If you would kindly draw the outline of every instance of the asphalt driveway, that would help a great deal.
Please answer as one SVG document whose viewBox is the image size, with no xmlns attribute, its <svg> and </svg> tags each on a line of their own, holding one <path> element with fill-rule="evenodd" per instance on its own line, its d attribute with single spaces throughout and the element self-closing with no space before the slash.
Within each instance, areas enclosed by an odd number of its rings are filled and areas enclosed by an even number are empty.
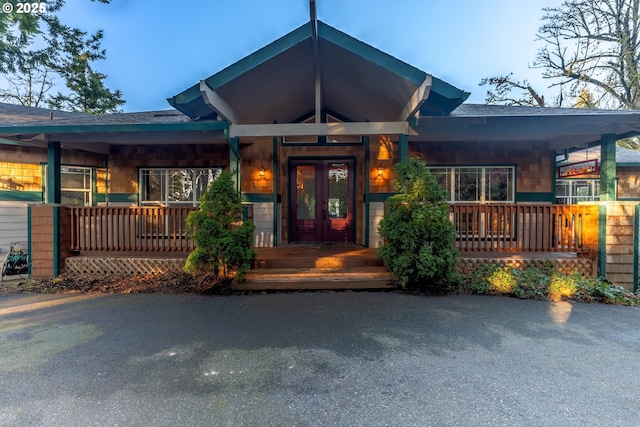
<svg viewBox="0 0 640 427">
<path fill-rule="evenodd" d="M 0 426 L 430 426 L 524 425 L 529 426 L 634 426 L 640 424 L 640 309 L 612 306 L 532 301 L 498 297 L 426 297 L 387 293 L 304 293 L 215 297 L 152 295 L 0 296 Z"/>
</svg>

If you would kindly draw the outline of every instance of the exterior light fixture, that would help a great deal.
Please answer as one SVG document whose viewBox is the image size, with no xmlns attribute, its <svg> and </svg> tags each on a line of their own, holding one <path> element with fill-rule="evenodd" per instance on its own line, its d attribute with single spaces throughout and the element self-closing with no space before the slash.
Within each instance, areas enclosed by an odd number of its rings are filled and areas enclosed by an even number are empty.
<svg viewBox="0 0 640 427">
<path fill-rule="evenodd" d="M 260 180 L 265 180 L 265 174 L 266 172 L 264 167 L 261 167 L 258 174 Z"/>
<path fill-rule="evenodd" d="M 377 177 L 379 178 L 383 178 L 384 176 L 384 168 L 382 166 L 378 166 L 377 171 Z"/>
</svg>

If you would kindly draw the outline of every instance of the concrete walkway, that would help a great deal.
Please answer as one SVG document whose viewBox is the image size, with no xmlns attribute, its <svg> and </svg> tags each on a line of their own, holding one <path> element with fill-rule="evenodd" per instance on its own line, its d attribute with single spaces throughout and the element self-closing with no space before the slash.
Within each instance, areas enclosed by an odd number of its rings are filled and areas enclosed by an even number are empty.
<svg viewBox="0 0 640 427">
<path fill-rule="evenodd" d="M 141 295 L 0 296 L 0 426 L 435 426 L 636 426 L 640 418 L 640 309 L 611 306 L 530 301 L 498 297 L 424 297 L 385 292 L 328 292 L 217 297 Z"/>
</svg>

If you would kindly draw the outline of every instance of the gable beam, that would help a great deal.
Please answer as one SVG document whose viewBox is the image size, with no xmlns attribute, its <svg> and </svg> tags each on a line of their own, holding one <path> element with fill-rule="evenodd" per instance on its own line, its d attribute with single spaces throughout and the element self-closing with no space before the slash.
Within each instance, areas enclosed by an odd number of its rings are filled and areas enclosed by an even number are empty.
<svg viewBox="0 0 640 427">
<path fill-rule="evenodd" d="M 431 90 L 432 84 L 432 76 L 428 73 L 420 86 L 416 89 L 407 103 L 403 109 L 398 120 L 403 121 L 408 120 L 415 116 L 416 113 L 429 96 Z"/>
<path fill-rule="evenodd" d="M 229 137 L 272 136 L 270 137 L 283 136 L 318 136 L 341 135 L 394 135 L 398 134 L 411 135 L 417 135 L 416 131 L 406 122 L 383 122 L 329 123 L 304 123 L 282 124 L 231 124 L 229 128 Z"/>
<path fill-rule="evenodd" d="M 322 123 L 322 110 L 323 106 L 322 89 L 322 83 L 321 68 L 319 50 L 318 29 L 316 5 L 316 0 L 309 0 L 310 15 L 311 35 L 314 61 L 315 81 L 315 123 Z"/>
<path fill-rule="evenodd" d="M 216 91 L 211 89 L 207 84 L 205 80 L 200 80 L 200 92 L 205 103 L 214 110 L 225 120 L 230 123 L 242 123 L 244 122 L 233 109 Z"/>
</svg>

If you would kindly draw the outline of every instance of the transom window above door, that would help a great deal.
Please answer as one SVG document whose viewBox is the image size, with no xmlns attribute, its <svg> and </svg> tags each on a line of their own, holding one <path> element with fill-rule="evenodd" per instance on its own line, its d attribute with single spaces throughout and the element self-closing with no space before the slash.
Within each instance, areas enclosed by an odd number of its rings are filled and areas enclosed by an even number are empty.
<svg viewBox="0 0 640 427">
<path fill-rule="evenodd" d="M 290 135 L 282 137 L 282 143 L 285 144 L 295 145 L 314 144 L 361 144 L 363 140 L 362 135 L 329 135 L 325 136 L 309 135 Z M 345 121 L 338 118 L 326 112 L 322 123 L 344 123 Z M 306 124 L 311 124 L 316 122 L 316 115 L 312 115 L 299 123 Z"/>
<path fill-rule="evenodd" d="M 222 168 L 141 168 L 139 174 L 139 196 L 141 205 L 186 206 L 197 206 L 198 200 L 204 193 L 208 186 L 212 182 L 220 175 Z"/>
</svg>

